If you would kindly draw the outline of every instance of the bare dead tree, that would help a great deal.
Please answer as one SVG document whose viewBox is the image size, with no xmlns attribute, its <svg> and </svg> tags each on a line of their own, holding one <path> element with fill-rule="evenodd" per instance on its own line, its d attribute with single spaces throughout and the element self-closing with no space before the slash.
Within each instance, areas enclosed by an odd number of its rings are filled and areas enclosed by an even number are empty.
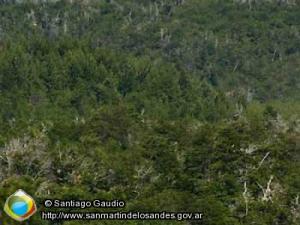
<svg viewBox="0 0 300 225">
<path fill-rule="evenodd" d="M 237 69 L 240 63 L 241 62 L 237 61 L 233 70 L 234 73 Z"/>
<path fill-rule="evenodd" d="M 261 184 L 257 183 L 258 185 L 261 189 L 263 193 L 262 200 L 263 201 L 267 202 L 269 201 L 273 202 L 272 198 L 273 192 L 271 188 L 271 184 L 274 177 L 275 176 L 271 175 L 266 188 L 263 188 L 263 186 Z"/>
<path fill-rule="evenodd" d="M 296 224 L 297 221 L 300 217 L 300 209 L 299 198 L 299 194 L 297 194 L 297 195 L 292 203 L 291 212 L 293 216 L 293 220 Z"/>
<path fill-rule="evenodd" d="M 246 217 L 248 215 L 249 207 L 249 196 L 247 187 L 247 183 L 245 180 L 244 185 L 244 189 L 243 196 L 245 204 L 245 213 Z"/>
<path fill-rule="evenodd" d="M 257 169 L 259 169 L 262 165 L 265 160 L 270 154 L 270 152 L 267 152 L 266 154 L 260 162 Z"/>
</svg>

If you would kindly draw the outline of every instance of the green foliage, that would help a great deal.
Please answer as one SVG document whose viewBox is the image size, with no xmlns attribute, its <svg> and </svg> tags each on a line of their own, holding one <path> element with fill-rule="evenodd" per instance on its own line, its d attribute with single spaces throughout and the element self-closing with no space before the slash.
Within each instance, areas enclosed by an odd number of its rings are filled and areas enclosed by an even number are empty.
<svg viewBox="0 0 300 225">
<path fill-rule="evenodd" d="M 47 198 L 78 199 L 123 199 L 127 202 L 126 210 L 141 211 L 182 211 L 203 212 L 204 218 L 201 224 L 211 225 L 243 225 L 250 224 L 271 225 L 278 224 L 294 225 L 299 224 L 300 159 L 299 150 L 299 117 L 300 113 L 299 70 L 299 1 L 251 1 L 147 0 L 79 1 L 0 1 L 0 204 L 4 204 L 6 197 L 21 187 L 39 201 Z M 198 221 L 84 221 L 88 224 L 127 224 L 131 225 L 200 224 Z M 43 221 L 37 216 L 33 216 L 28 223 L 35 225 L 53 224 L 76 225 L 83 221 Z M 3 225 L 16 224 L 3 213 Z"/>
</svg>

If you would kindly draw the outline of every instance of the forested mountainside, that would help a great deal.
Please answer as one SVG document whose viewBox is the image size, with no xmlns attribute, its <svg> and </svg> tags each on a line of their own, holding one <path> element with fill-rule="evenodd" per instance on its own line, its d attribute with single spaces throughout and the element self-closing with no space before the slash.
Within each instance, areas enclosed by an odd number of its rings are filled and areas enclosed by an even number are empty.
<svg viewBox="0 0 300 225">
<path fill-rule="evenodd" d="M 123 199 L 127 203 L 126 210 L 137 211 L 201 211 L 204 215 L 203 221 L 67 221 L 42 221 L 38 215 L 33 216 L 28 223 L 33 225 L 60 224 L 66 225 L 89 224 L 125 224 L 244 225 L 296 225 L 300 222 L 300 2 L 296 0 L 132 0 L 41 1 L 2 0 L 0 5 L 0 202 L 3 206 L 6 198 L 20 188 L 32 195 L 38 202 L 48 198 L 73 199 Z M 17 224 L 1 212 L 3 225 Z"/>
</svg>

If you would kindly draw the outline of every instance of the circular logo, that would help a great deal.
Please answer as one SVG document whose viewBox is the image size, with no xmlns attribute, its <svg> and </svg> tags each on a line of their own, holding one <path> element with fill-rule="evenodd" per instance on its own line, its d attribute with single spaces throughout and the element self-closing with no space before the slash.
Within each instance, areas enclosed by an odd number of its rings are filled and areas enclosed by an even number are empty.
<svg viewBox="0 0 300 225">
<path fill-rule="evenodd" d="M 37 209 L 36 206 L 34 199 L 25 192 L 23 190 L 19 190 L 16 192 L 7 199 L 4 208 L 5 213 L 8 215 L 12 218 L 18 221 L 23 221 L 27 219 L 35 213 Z"/>
</svg>

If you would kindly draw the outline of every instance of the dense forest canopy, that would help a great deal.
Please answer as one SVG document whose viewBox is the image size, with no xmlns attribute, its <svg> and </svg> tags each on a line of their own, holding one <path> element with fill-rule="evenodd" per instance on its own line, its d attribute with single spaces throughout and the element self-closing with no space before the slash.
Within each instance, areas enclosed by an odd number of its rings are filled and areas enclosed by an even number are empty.
<svg viewBox="0 0 300 225">
<path fill-rule="evenodd" d="M 21 187 L 38 200 L 50 198 L 73 199 L 124 199 L 127 203 L 126 210 L 157 211 L 200 211 L 204 213 L 204 221 L 125 221 L 121 224 L 250 225 L 295 225 L 300 223 L 300 44 L 300 2 L 296 0 L 81 0 L 60 1 L 56 0 L 0 0 L 0 201 L 2 206 L 7 197 Z M 72 225 L 83 224 L 120 224 L 120 221 L 42 221 L 37 214 L 31 218 L 29 224 L 37 225 L 56 224 Z M 4 225 L 17 224 L 2 213 Z"/>
</svg>

